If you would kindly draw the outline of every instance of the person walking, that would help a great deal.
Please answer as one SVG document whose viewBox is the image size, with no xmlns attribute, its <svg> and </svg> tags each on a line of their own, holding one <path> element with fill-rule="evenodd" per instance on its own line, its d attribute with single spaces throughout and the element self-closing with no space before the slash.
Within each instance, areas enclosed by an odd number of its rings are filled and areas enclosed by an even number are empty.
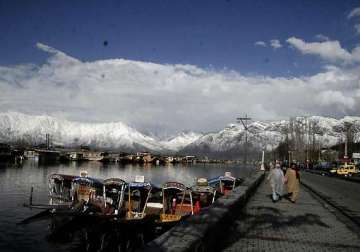
<svg viewBox="0 0 360 252">
<path fill-rule="evenodd" d="M 298 198 L 300 187 L 300 174 L 296 164 L 292 163 L 290 168 L 287 169 L 285 176 L 285 182 L 287 185 L 288 196 L 289 200 L 293 203 L 295 203 Z"/>
<path fill-rule="evenodd" d="M 281 199 L 281 198 L 283 195 L 284 176 L 279 163 L 275 165 L 275 168 L 271 169 L 271 170 L 267 179 L 270 183 L 270 185 L 272 189 L 272 199 L 274 203 Z"/>
</svg>

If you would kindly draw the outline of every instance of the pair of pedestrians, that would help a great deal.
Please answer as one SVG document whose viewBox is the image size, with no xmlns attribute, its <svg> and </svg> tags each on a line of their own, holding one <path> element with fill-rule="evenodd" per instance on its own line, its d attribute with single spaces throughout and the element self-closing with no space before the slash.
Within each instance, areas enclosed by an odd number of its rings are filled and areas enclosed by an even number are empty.
<svg viewBox="0 0 360 252">
<path fill-rule="evenodd" d="M 285 177 L 281 169 L 280 164 L 277 163 L 273 169 L 271 169 L 270 173 L 267 179 L 269 180 L 272 191 L 272 198 L 273 202 L 279 201 L 283 195 L 284 197 L 284 184 L 287 188 L 287 193 L 285 196 L 289 198 L 292 203 L 295 203 L 298 197 L 300 184 L 300 175 L 298 170 L 296 164 L 292 164 L 290 168 L 287 169 Z"/>
</svg>

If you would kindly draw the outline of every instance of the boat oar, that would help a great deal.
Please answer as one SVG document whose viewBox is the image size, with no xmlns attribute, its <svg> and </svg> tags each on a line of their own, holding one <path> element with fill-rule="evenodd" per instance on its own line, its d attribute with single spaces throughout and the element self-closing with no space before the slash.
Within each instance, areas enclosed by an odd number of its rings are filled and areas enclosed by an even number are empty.
<svg viewBox="0 0 360 252">
<path fill-rule="evenodd" d="M 41 212 L 36 214 L 21 221 L 22 222 L 17 223 L 17 225 L 21 225 L 28 224 L 32 222 L 41 220 L 49 217 L 50 216 L 50 212 L 47 208 L 47 210 L 41 211 Z"/>
<path fill-rule="evenodd" d="M 55 209 L 55 210 L 59 209 L 60 210 L 64 209 L 65 210 L 70 208 L 71 206 L 70 204 L 56 205 L 39 204 L 27 205 L 29 204 L 24 203 L 23 206 L 31 209 L 46 209 L 51 210 Z"/>
</svg>

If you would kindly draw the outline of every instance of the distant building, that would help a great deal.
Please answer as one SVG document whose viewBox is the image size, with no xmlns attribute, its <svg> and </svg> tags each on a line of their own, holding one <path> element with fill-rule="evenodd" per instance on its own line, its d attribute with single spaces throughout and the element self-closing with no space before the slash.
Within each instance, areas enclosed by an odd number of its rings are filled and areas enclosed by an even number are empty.
<svg viewBox="0 0 360 252">
<path fill-rule="evenodd" d="M 24 153 L 24 158 L 27 159 L 38 159 L 39 157 L 39 153 L 34 150 L 25 150 Z"/>
<path fill-rule="evenodd" d="M 79 152 L 71 152 L 67 155 L 69 156 L 69 160 L 74 161 L 79 161 L 83 159 L 84 157 L 83 158 L 83 153 Z"/>
<path fill-rule="evenodd" d="M 164 158 L 166 164 L 167 163 L 173 163 L 174 161 L 174 157 L 172 156 L 167 156 Z"/>
<path fill-rule="evenodd" d="M 103 154 L 102 152 L 90 151 L 84 151 L 83 153 L 82 151 L 83 158 L 84 160 L 91 161 L 101 161 L 103 158 Z"/>
<path fill-rule="evenodd" d="M 196 163 L 196 156 L 186 156 L 185 159 L 186 162 L 189 163 Z"/>
<path fill-rule="evenodd" d="M 136 160 L 140 162 L 149 163 L 150 163 L 154 160 L 153 159 L 152 155 L 148 152 L 138 152 L 136 155 Z"/>
<path fill-rule="evenodd" d="M 36 149 L 36 151 L 39 155 L 39 162 L 54 162 L 59 160 L 60 158 L 60 152 L 58 151 L 42 149 Z"/>
</svg>

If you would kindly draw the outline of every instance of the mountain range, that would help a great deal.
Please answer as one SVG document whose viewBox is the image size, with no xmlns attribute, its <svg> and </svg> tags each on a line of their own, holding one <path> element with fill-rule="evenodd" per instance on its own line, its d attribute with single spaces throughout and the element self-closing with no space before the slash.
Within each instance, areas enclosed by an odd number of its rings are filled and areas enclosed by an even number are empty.
<svg viewBox="0 0 360 252">
<path fill-rule="evenodd" d="M 11 143 L 23 143 L 35 145 L 44 143 L 46 134 L 50 134 L 52 144 L 68 147 L 76 147 L 82 145 L 87 145 L 94 148 L 118 150 L 131 152 L 138 151 L 151 151 L 157 153 L 174 153 L 204 155 L 214 157 L 237 157 L 245 151 L 244 145 L 247 134 L 248 148 L 259 150 L 264 149 L 270 150 L 276 148 L 279 143 L 287 138 L 300 138 L 304 141 L 315 141 L 323 146 L 332 146 L 345 138 L 345 129 L 350 127 L 354 142 L 360 142 L 360 117 L 346 117 L 339 119 L 318 116 L 304 117 L 295 117 L 289 120 L 259 121 L 253 121 L 249 123 L 247 132 L 242 124 L 230 124 L 220 131 L 207 133 L 183 132 L 166 139 L 162 139 L 144 134 L 133 128 L 121 122 L 95 123 L 76 122 L 45 115 L 31 115 L 15 112 L 0 113 L 0 142 Z"/>
</svg>

